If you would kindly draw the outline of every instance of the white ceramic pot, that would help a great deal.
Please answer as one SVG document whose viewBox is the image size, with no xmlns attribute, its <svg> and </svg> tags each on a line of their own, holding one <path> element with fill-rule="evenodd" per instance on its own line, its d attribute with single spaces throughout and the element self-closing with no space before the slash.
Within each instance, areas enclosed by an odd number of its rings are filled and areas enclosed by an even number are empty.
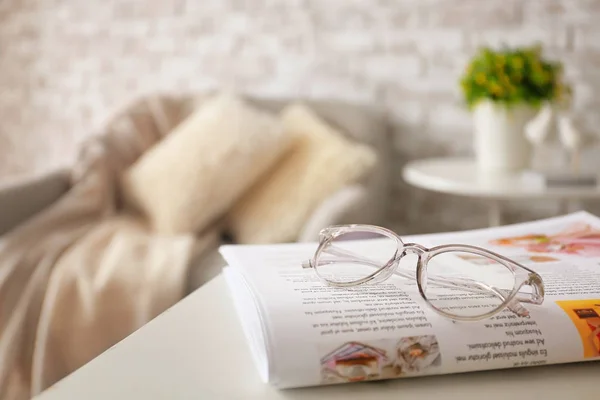
<svg viewBox="0 0 600 400">
<path fill-rule="evenodd" d="M 535 116 L 535 110 L 527 106 L 514 106 L 510 108 L 487 101 L 479 103 L 475 108 L 473 113 L 474 133 L 474 150 L 479 169 L 486 172 L 508 173 L 517 172 L 530 166 L 532 154 L 532 146 L 526 137 L 524 129 L 528 121 Z"/>
</svg>

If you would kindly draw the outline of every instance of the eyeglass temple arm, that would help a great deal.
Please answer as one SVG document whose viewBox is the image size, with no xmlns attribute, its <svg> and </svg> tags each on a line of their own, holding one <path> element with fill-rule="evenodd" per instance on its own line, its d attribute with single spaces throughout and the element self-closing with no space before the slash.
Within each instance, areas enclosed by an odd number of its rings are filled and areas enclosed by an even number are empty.
<svg viewBox="0 0 600 400">
<path fill-rule="evenodd" d="M 451 279 L 439 277 L 427 277 L 428 284 L 433 283 L 438 286 L 456 289 L 461 289 L 476 293 L 493 293 L 499 297 L 504 301 L 510 295 L 509 291 L 492 287 L 476 281 L 464 278 L 455 278 Z M 381 264 L 373 260 L 356 254 L 348 250 L 331 245 L 323 251 L 335 256 L 340 257 L 340 259 L 331 262 L 341 262 L 360 263 L 377 269 L 381 268 Z M 508 305 L 511 310 L 520 315 L 524 315 L 527 310 L 518 302 L 523 302 L 533 304 L 540 304 L 535 293 L 525 293 L 519 292 L 515 297 Z M 416 281 L 415 277 L 401 271 L 394 271 L 394 274 L 411 280 Z M 303 268 L 308 268 L 313 267 L 311 261 L 303 264 Z"/>
</svg>

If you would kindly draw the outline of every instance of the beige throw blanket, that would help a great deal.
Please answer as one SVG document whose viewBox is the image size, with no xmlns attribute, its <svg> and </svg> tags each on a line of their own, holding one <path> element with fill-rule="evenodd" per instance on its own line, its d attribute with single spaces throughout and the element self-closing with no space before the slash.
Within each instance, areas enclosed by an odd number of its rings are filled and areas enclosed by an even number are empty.
<svg viewBox="0 0 600 400">
<path fill-rule="evenodd" d="M 27 399 L 47 388 L 119 341 L 183 297 L 188 265 L 193 253 L 215 241 L 217 237 L 212 234 L 159 237 L 150 232 L 143 217 L 122 207 L 119 195 L 119 178 L 122 171 L 171 130 L 178 119 L 178 108 L 158 99 L 149 99 L 115 118 L 105 132 L 86 143 L 74 171 L 72 189 L 60 200 L 0 240 L 0 399 Z"/>
</svg>

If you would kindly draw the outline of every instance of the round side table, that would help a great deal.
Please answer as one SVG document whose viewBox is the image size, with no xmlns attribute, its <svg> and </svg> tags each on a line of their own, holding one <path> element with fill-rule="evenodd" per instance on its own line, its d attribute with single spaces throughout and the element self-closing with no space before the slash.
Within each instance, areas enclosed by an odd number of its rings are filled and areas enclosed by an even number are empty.
<svg viewBox="0 0 600 400">
<path fill-rule="evenodd" d="M 524 174 L 488 174 L 479 172 L 475 160 L 467 158 L 435 158 L 410 162 L 403 168 L 403 177 L 406 182 L 416 187 L 432 191 L 449 194 L 482 199 L 487 201 L 489 205 L 489 226 L 497 226 L 502 224 L 502 201 L 508 200 L 537 199 L 552 199 L 560 201 L 564 211 L 567 212 L 570 201 L 589 199 L 600 199 L 600 187 L 596 186 L 566 187 L 546 187 L 543 182 L 524 178 Z"/>
</svg>

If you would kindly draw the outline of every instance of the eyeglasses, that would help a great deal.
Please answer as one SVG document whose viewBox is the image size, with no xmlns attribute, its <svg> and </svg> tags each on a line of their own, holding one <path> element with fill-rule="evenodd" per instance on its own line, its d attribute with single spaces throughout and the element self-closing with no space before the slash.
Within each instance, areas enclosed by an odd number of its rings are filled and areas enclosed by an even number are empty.
<svg viewBox="0 0 600 400">
<path fill-rule="evenodd" d="M 368 284 L 380 283 L 395 275 L 416 281 L 420 295 L 434 311 L 448 318 L 461 321 L 476 321 L 491 317 L 506 308 L 522 318 L 528 316 L 529 312 L 522 303 L 541 305 L 544 298 L 544 287 L 542 277 L 532 270 L 506 257 L 476 246 L 453 244 L 428 248 L 415 243 L 404 243 L 396 233 L 383 227 L 356 224 L 329 227 L 321 230 L 318 247 L 313 258 L 301 264 L 303 268 L 313 268 L 320 280 L 329 286 L 345 288 Z"/>
</svg>

